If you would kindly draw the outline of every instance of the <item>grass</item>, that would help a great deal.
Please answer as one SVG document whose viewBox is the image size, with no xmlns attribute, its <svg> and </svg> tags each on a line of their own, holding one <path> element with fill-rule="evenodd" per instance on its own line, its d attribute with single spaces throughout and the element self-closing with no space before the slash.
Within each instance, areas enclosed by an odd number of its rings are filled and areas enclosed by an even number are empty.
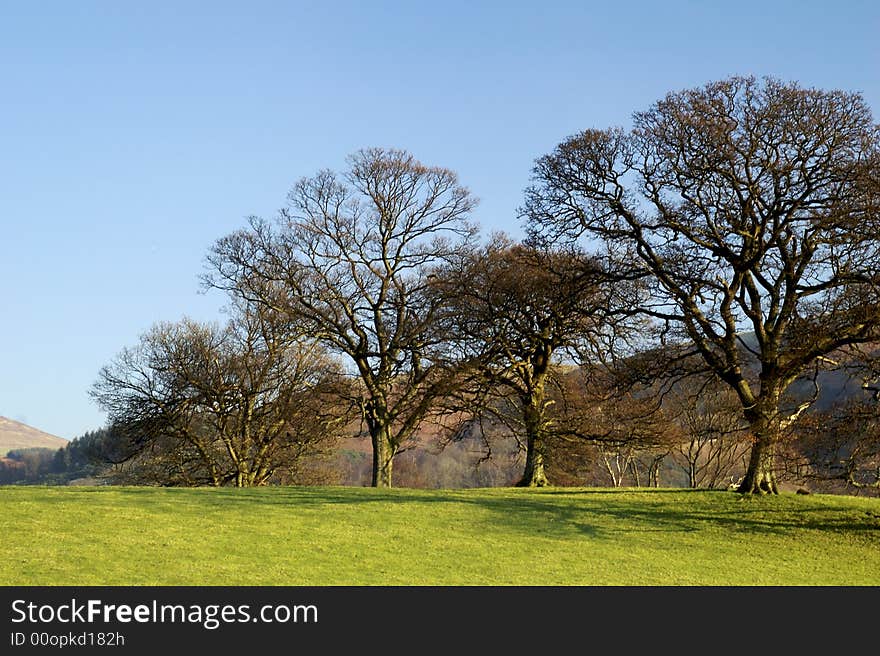
<svg viewBox="0 0 880 656">
<path fill-rule="evenodd" d="M 824 495 L 742 497 L 734 493 L 684 490 L 520 489 L 437 490 L 349 488 L 182 489 L 115 487 L 4 487 L 0 489 L 0 585 L 496 585 L 714 585 L 880 585 L 880 499 Z"/>
</svg>

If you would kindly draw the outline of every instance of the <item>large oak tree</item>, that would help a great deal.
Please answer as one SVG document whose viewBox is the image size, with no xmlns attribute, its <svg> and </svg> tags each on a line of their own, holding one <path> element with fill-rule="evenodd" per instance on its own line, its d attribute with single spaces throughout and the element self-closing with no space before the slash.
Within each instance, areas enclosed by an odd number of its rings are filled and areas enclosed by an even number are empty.
<svg viewBox="0 0 880 656">
<path fill-rule="evenodd" d="M 536 240 L 586 236 L 618 256 L 626 266 L 651 284 L 651 296 L 638 309 L 668 327 L 665 336 L 693 349 L 711 370 L 735 391 L 753 438 L 748 468 L 739 488 L 743 492 L 777 492 L 773 458 L 782 430 L 805 407 L 786 407 L 784 397 L 791 384 L 830 352 L 880 338 L 880 130 L 860 93 L 805 88 L 776 80 L 735 77 L 669 95 L 633 117 L 632 129 L 590 129 L 567 139 L 535 163 L 533 185 L 527 190 L 523 213 Z"/>
</svg>

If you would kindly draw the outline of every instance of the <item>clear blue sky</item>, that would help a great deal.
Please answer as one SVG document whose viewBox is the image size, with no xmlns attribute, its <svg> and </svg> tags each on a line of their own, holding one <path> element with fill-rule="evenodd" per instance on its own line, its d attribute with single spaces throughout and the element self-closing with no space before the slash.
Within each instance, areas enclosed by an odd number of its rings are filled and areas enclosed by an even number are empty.
<svg viewBox="0 0 880 656">
<path fill-rule="evenodd" d="M 668 92 L 736 74 L 771 75 L 810 86 L 861 91 L 880 119 L 880 3 L 866 1 L 626 2 L 228 2 L 0 1 L 0 414 L 69 439 L 103 425 L 106 418 L 86 395 L 100 368 L 158 320 L 217 319 L 223 297 L 198 293 L 205 252 L 215 239 L 242 225 L 249 214 L 272 216 L 295 180 L 323 168 L 343 168 L 346 155 L 365 146 L 406 148 L 425 163 L 451 167 L 482 201 L 475 217 L 485 230 L 502 229 L 521 235 L 515 214 L 533 162 L 564 137 L 585 128 L 627 124 L 632 111 L 644 109 Z"/>
</svg>

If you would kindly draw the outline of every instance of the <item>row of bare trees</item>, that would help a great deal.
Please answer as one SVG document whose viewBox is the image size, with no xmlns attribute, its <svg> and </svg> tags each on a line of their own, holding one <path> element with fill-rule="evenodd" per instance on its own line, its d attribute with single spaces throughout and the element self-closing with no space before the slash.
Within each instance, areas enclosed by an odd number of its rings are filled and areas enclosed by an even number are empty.
<svg viewBox="0 0 880 656">
<path fill-rule="evenodd" d="M 194 483 L 250 485 L 266 483 L 308 451 L 361 427 L 372 440 L 372 485 L 391 486 L 395 456 L 409 447 L 427 422 L 453 436 L 476 425 L 499 427 L 519 441 L 526 456 L 520 485 L 547 485 L 548 463 L 585 442 L 592 444 L 615 483 L 641 471 L 632 453 L 680 451 L 690 485 L 714 485 L 743 456 L 748 461 L 740 492 L 776 493 L 782 435 L 806 414 L 814 397 L 791 393 L 847 351 L 880 339 L 880 131 L 860 94 L 809 89 L 771 79 L 733 78 L 670 95 L 634 117 L 631 129 L 588 130 L 567 139 L 537 161 L 520 215 L 530 236 L 520 244 L 499 233 L 482 243 L 471 216 L 477 201 L 449 169 L 424 165 L 404 150 L 370 149 L 353 154 L 344 173 L 324 171 L 296 183 L 274 220 L 252 217 L 246 227 L 218 240 L 208 254 L 205 286 L 229 294 L 232 319 L 223 329 L 189 322 L 157 326 L 104 370 L 92 393 L 130 437 L 131 454 L 157 450 L 168 480 Z M 657 484 L 661 455 L 643 467 L 647 483 Z"/>
</svg>

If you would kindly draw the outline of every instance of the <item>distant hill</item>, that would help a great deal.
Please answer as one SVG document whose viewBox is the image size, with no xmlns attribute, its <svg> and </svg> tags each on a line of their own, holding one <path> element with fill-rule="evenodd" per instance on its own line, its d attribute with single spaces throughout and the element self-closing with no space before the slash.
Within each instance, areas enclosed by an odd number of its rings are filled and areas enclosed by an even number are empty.
<svg viewBox="0 0 880 656">
<path fill-rule="evenodd" d="M 22 423 L 0 416 L 0 457 L 5 456 L 10 450 L 26 448 L 41 448 L 56 449 L 61 448 L 68 444 L 68 440 L 42 431 Z"/>
</svg>

